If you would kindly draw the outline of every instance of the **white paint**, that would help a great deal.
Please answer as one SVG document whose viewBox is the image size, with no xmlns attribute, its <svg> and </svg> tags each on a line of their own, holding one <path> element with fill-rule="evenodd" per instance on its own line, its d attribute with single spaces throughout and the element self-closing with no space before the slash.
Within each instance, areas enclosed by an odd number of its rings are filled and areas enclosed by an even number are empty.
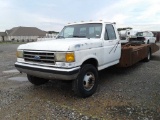
<svg viewBox="0 0 160 120">
<path fill-rule="evenodd" d="M 67 38 L 63 39 L 60 39 L 45 41 L 31 43 L 25 44 L 19 46 L 18 49 L 25 49 L 38 50 L 55 51 L 71 51 L 82 50 L 91 48 L 95 48 L 101 46 L 101 42 L 103 42 L 99 39 L 95 39 L 79 38 Z M 88 44 L 85 44 L 86 43 Z"/>
</svg>

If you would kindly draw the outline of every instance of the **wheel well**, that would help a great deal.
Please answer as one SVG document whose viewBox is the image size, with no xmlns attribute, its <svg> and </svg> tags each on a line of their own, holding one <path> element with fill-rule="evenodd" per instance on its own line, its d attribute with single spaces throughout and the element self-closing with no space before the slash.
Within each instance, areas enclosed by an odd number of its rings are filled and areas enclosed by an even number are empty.
<svg viewBox="0 0 160 120">
<path fill-rule="evenodd" d="M 87 64 L 91 64 L 97 68 L 98 66 L 98 61 L 96 59 L 92 58 L 90 59 L 89 59 L 85 61 L 84 61 L 82 65 Z"/>
</svg>

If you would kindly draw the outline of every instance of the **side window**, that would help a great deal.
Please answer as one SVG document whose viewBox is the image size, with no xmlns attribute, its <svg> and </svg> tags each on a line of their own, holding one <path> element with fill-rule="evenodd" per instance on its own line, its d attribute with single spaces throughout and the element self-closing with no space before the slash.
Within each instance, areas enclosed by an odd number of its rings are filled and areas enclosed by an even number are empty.
<svg viewBox="0 0 160 120">
<path fill-rule="evenodd" d="M 116 38 L 115 29 L 114 31 L 113 25 L 109 24 L 107 24 L 105 30 L 106 28 L 105 33 L 105 40 L 115 40 Z"/>
</svg>

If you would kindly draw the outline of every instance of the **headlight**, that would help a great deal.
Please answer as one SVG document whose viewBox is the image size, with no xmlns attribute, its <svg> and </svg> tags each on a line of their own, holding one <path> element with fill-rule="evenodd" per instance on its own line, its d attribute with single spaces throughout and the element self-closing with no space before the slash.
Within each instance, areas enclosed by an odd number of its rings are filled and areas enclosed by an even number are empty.
<svg viewBox="0 0 160 120">
<path fill-rule="evenodd" d="M 57 63 L 58 62 L 74 62 L 75 61 L 75 57 L 73 52 L 70 52 L 66 53 L 55 53 Z"/>
<path fill-rule="evenodd" d="M 65 62 L 65 53 L 55 53 L 57 63 L 58 62 Z"/>
<path fill-rule="evenodd" d="M 23 58 L 23 50 L 18 50 L 16 54 L 17 56 L 17 58 Z"/>
</svg>

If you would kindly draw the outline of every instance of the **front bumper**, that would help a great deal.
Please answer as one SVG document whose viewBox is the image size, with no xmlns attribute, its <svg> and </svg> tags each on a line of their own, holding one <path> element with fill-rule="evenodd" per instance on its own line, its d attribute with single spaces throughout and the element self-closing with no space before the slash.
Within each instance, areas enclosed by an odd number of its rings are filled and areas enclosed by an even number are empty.
<svg viewBox="0 0 160 120">
<path fill-rule="evenodd" d="M 16 61 L 15 66 L 17 69 L 18 70 L 21 72 L 31 75 L 42 78 L 53 80 L 53 79 L 68 80 L 72 80 L 77 78 L 80 68 L 80 67 L 66 69 L 49 67 L 40 66 L 36 65 L 32 65 L 18 62 L 17 63 Z"/>
</svg>

